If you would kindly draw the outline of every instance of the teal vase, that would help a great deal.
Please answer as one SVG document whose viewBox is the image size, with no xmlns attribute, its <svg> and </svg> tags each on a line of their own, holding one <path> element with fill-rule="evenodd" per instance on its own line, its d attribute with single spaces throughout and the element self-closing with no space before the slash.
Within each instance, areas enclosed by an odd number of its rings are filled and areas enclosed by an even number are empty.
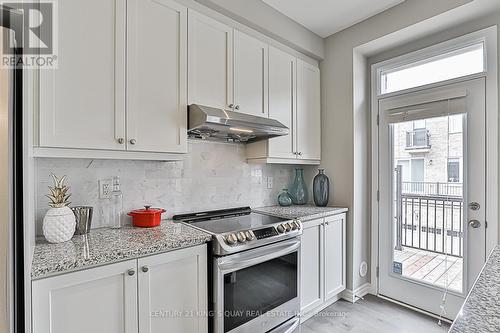
<svg viewBox="0 0 500 333">
<path fill-rule="evenodd" d="M 307 203 L 308 201 L 308 192 L 306 184 L 304 180 L 303 169 L 298 168 L 300 169 L 296 169 L 295 179 L 290 191 L 290 192 L 292 199 L 293 204 L 299 205 L 303 205 Z"/>
<path fill-rule="evenodd" d="M 279 194 L 278 199 L 278 203 L 280 206 L 284 206 L 284 207 L 292 205 L 292 198 L 289 192 L 288 193 L 288 189 L 283 189 L 283 191 Z"/>
</svg>

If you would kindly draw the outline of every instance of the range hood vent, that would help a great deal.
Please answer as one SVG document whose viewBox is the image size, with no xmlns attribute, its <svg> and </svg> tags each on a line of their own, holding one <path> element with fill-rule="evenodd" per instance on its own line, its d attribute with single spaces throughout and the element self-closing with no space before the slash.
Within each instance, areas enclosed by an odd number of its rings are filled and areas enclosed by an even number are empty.
<svg viewBox="0 0 500 333">
<path fill-rule="evenodd" d="M 232 142 L 253 142 L 270 138 L 289 134 L 289 129 L 277 120 L 231 111 L 224 110 L 196 104 L 191 104 L 188 109 L 188 134 L 190 138 L 207 139 Z"/>
</svg>

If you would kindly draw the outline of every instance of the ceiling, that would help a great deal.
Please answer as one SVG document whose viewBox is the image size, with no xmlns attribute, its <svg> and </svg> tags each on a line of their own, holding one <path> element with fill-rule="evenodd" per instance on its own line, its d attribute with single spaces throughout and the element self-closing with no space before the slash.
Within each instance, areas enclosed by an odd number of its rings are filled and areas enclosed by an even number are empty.
<svg viewBox="0 0 500 333">
<path fill-rule="evenodd" d="M 304 26 L 318 35 L 324 38 L 375 15 L 400 3 L 406 0 L 261 0 L 265 3 Z"/>
</svg>

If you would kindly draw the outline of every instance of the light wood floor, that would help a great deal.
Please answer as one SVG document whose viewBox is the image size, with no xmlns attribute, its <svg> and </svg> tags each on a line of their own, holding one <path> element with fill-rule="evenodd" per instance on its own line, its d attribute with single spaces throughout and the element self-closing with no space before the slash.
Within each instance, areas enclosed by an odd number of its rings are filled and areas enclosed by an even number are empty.
<svg viewBox="0 0 500 333">
<path fill-rule="evenodd" d="M 437 326 L 437 319 L 421 314 L 371 295 L 367 295 L 365 298 L 360 300 L 353 304 L 343 300 L 340 300 L 307 321 L 303 324 L 301 333 L 407 333 L 444 333 L 448 331 L 449 325 L 443 322 L 442 326 Z"/>
<path fill-rule="evenodd" d="M 461 292 L 462 286 L 462 275 L 463 259 L 458 257 L 448 256 L 427 251 L 404 247 L 402 251 L 395 251 L 394 256 L 394 260 L 403 264 L 403 276 L 429 283 L 443 287 L 447 284 L 449 289 Z"/>
</svg>

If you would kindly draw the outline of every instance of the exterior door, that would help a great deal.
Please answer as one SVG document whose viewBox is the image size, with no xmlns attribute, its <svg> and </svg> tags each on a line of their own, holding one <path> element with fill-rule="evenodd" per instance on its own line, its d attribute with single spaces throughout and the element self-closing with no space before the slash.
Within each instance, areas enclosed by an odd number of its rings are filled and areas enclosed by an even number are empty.
<svg viewBox="0 0 500 333">
<path fill-rule="evenodd" d="M 235 30 L 234 37 L 234 110 L 244 113 L 259 116 L 268 117 L 268 45 L 260 40 Z"/>
<path fill-rule="evenodd" d="M 379 163 L 380 205 L 379 228 L 379 294 L 451 319 L 455 317 L 485 260 L 486 149 L 485 128 L 485 82 L 483 78 L 400 95 L 379 100 Z"/>
<path fill-rule="evenodd" d="M 127 149 L 134 151 L 174 153 L 182 153 L 187 152 L 187 20 L 187 8 L 171 0 L 128 0 L 127 15 Z"/>
</svg>

